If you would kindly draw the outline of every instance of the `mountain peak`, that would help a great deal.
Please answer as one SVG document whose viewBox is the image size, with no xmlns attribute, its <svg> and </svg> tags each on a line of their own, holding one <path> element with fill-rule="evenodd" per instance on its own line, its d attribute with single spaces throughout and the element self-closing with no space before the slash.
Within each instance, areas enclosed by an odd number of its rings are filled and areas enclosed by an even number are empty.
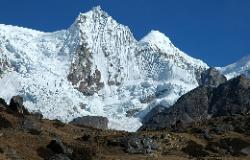
<svg viewBox="0 0 250 160">
<path fill-rule="evenodd" d="M 91 11 L 98 12 L 104 12 L 101 7 L 100 5 L 93 7 Z"/>
<path fill-rule="evenodd" d="M 159 32 L 161 31 L 155 30 L 151 30 L 145 37 L 141 39 L 141 42 L 146 42 L 156 44 L 171 44 L 171 42 L 169 38 L 163 33 Z"/>
<path fill-rule="evenodd" d="M 84 23 L 87 18 L 97 19 L 101 19 L 109 17 L 108 13 L 103 10 L 102 10 L 101 6 L 95 6 L 97 7 L 93 7 L 90 11 L 82 13 L 82 12 L 79 14 L 75 21 L 75 23 L 79 24 L 80 23 Z"/>
</svg>

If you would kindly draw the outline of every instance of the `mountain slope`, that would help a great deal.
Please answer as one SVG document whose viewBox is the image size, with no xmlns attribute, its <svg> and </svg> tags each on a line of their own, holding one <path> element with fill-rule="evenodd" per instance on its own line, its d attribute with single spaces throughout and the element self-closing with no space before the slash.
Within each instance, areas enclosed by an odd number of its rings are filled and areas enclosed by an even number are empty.
<svg viewBox="0 0 250 160">
<path fill-rule="evenodd" d="M 0 96 L 8 101 L 14 95 L 18 94 L 24 97 L 25 104 L 30 111 L 40 111 L 46 118 L 53 119 L 58 119 L 67 122 L 76 117 L 87 115 L 98 115 L 108 117 L 110 122 L 109 127 L 123 130 L 134 131 L 140 127 L 140 120 L 150 109 L 158 104 L 163 105 L 167 107 L 173 104 L 179 97 L 197 86 L 200 75 L 200 73 L 209 67 L 203 62 L 187 55 L 174 46 L 168 38 L 163 34 L 157 31 L 152 31 L 140 41 L 135 40 L 129 28 L 118 23 L 110 16 L 99 7 L 95 7 L 90 11 L 85 13 L 81 13 L 73 24 L 66 30 L 50 33 L 46 33 L 18 27 L 4 25 L 0 25 L 0 55 L 1 73 L 0 85 L 4 87 L 0 92 Z"/>
</svg>

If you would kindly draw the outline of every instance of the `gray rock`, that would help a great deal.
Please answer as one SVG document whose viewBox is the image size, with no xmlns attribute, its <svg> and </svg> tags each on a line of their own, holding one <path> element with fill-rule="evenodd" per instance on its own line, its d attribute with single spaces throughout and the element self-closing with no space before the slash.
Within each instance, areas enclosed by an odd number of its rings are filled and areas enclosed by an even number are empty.
<svg viewBox="0 0 250 160">
<path fill-rule="evenodd" d="M 203 85 L 212 87 L 216 87 L 223 83 L 225 83 L 227 80 L 227 78 L 217 70 L 214 68 L 209 68 L 208 70 L 204 71 L 201 75 L 200 85 Z"/>
<path fill-rule="evenodd" d="M 68 79 L 76 88 L 77 89 L 85 95 L 88 96 L 90 96 L 97 92 L 104 87 L 104 83 L 102 82 L 101 81 L 101 72 L 97 69 L 96 68 L 94 73 L 92 73 L 91 68 L 93 67 L 92 56 L 93 53 L 90 51 L 86 45 L 87 44 L 83 44 L 83 45 L 78 46 L 76 50 L 76 56 L 74 61 L 72 62 L 69 75 L 68 74 Z"/>
<path fill-rule="evenodd" d="M 124 150 L 128 153 L 135 154 L 139 154 L 152 153 L 158 149 L 159 147 L 159 146 L 156 142 L 156 141 L 149 137 L 144 137 L 133 135 L 134 136 L 123 137 L 115 138 L 111 140 L 108 141 L 108 145 L 116 146 L 120 146 L 124 148 Z"/>
<path fill-rule="evenodd" d="M 8 106 L 8 110 L 12 112 L 13 113 L 18 114 L 25 115 L 29 114 L 28 110 L 24 107 L 23 102 L 23 98 L 20 96 L 16 96 L 12 97 L 12 98 L 10 102 L 10 105 Z"/>
<path fill-rule="evenodd" d="M 70 123 L 71 124 L 80 126 L 89 127 L 100 129 L 108 129 L 108 122 L 109 122 L 107 118 L 106 117 L 96 116 L 82 116 L 84 117 L 79 117 L 72 120 Z"/>
<path fill-rule="evenodd" d="M 213 90 L 210 102 L 210 106 L 208 112 L 214 116 L 230 116 L 238 114 L 249 114 L 250 112 L 250 79 L 242 75 L 240 76 L 230 80 L 226 83 L 223 84 Z"/>
</svg>

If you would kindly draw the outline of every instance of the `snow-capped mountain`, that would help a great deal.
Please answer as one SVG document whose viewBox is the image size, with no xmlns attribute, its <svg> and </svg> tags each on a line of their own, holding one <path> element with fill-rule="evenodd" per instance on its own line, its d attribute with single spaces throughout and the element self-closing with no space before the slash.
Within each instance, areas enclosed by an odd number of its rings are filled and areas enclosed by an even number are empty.
<svg viewBox="0 0 250 160">
<path fill-rule="evenodd" d="M 95 7 L 91 11 L 80 14 L 72 25 L 68 29 L 51 33 L 46 33 L 24 28 L 4 25 L 0 25 L 0 84 L 2 88 L 0 91 L 0 96 L 9 101 L 11 96 L 19 94 L 24 97 L 25 104 L 30 111 L 40 111 L 46 118 L 53 119 L 58 119 L 67 122 L 71 121 L 73 118 L 86 115 L 97 115 L 104 116 L 109 118 L 109 127 L 115 129 L 133 131 L 139 128 L 141 124 L 140 120 L 150 109 L 158 104 L 163 105 L 167 107 L 171 105 L 182 95 L 198 86 L 198 82 L 200 77 L 200 73 L 208 68 L 207 64 L 197 59 L 193 58 L 176 48 L 166 36 L 158 31 L 152 31 L 139 41 L 134 38 L 129 28 L 116 22 L 116 21 L 99 7 Z M 232 72 L 227 69 L 222 68 L 224 73 L 228 70 L 228 74 Z"/>
</svg>

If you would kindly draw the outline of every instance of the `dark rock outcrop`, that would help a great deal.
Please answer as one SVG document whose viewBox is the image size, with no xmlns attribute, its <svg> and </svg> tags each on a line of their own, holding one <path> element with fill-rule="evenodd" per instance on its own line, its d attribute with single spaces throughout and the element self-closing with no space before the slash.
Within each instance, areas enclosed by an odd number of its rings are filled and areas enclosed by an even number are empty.
<svg viewBox="0 0 250 160">
<path fill-rule="evenodd" d="M 8 110 L 13 113 L 22 115 L 26 115 L 29 114 L 28 110 L 24 107 L 23 102 L 23 98 L 20 96 L 16 96 L 12 97 L 12 98 L 10 102 L 10 105 L 8 106 Z"/>
<path fill-rule="evenodd" d="M 70 72 L 68 76 L 68 79 L 76 88 L 77 89 L 85 95 L 88 96 L 90 96 L 97 92 L 104 87 L 104 83 L 102 82 L 101 81 L 101 72 L 97 69 L 96 68 L 94 73 L 92 73 L 91 68 L 93 67 L 92 58 L 92 52 L 87 48 L 86 44 L 84 44 L 79 46 L 78 45 L 76 52 L 76 56 L 74 59 L 74 60 L 71 65 Z"/>
<path fill-rule="evenodd" d="M 140 130 L 159 130 L 163 129 L 174 130 L 179 131 L 186 127 L 190 123 L 200 121 L 208 119 L 212 117 L 221 116 L 229 116 L 242 114 L 245 115 L 250 113 L 250 79 L 244 76 L 239 76 L 222 84 L 215 88 L 207 86 L 201 86 L 191 91 L 179 98 L 175 104 L 169 108 L 161 109 L 154 109 L 148 114 L 143 122 L 144 123 Z"/>
<path fill-rule="evenodd" d="M 227 78 L 216 69 L 214 68 L 209 68 L 209 69 L 205 71 L 202 73 L 201 74 L 200 85 L 203 85 L 211 87 L 216 87 L 220 85 L 221 84 L 225 83 L 227 80 Z"/>
<path fill-rule="evenodd" d="M 250 113 L 250 80 L 246 77 L 242 75 L 238 77 L 228 81 L 227 83 L 221 85 L 213 90 L 211 98 L 210 106 L 208 112 L 214 116 L 225 116 L 237 114 L 246 114 Z"/>
<path fill-rule="evenodd" d="M 82 116 L 84 117 L 79 117 L 72 120 L 70 123 L 71 124 L 79 126 L 90 127 L 100 129 L 108 129 L 108 122 L 109 122 L 107 118 L 106 117 L 96 116 Z"/>
<path fill-rule="evenodd" d="M 6 110 L 8 106 L 4 99 L 0 98 L 0 111 L 5 110 Z"/>
</svg>

